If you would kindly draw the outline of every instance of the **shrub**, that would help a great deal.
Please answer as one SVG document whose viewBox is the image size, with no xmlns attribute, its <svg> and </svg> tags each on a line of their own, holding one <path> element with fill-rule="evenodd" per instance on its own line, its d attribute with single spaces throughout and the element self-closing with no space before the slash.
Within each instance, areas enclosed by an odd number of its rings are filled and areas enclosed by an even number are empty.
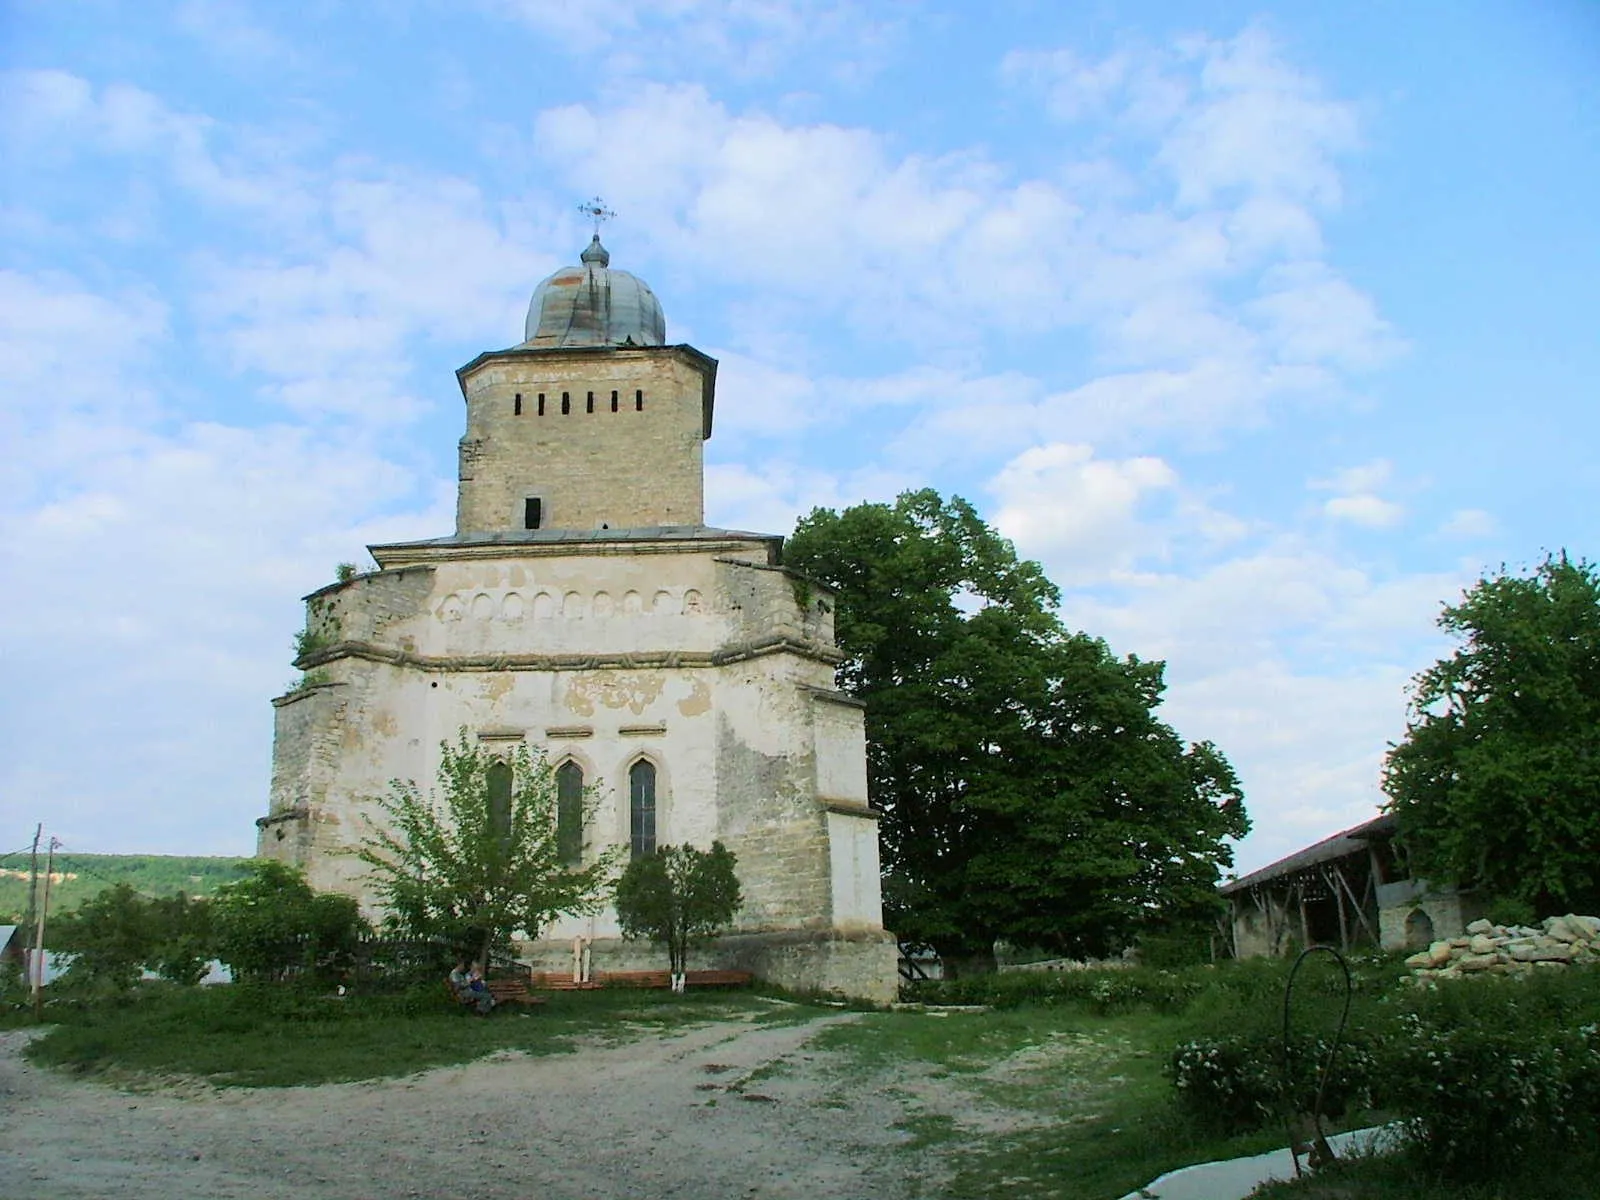
<svg viewBox="0 0 1600 1200">
<path fill-rule="evenodd" d="M 1182 1108 L 1202 1126 L 1228 1134 L 1262 1127 L 1291 1113 L 1311 1113 L 1321 1090 L 1321 1112 L 1333 1119 L 1372 1106 L 1379 1070 L 1370 1035 L 1355 1032 L 1342 1039 L 1323 1083 L 1332 1041 L 1330 1037 L 1303 1035 L 1292 1039 L 1285 1063 L 1281 1033 L 1264 1036 L 1260 1034 L 1194 1039 L 1177 1046 L 1167 1066 Z"/>
<path fill-rule="evenodd" d="M 247 877 L 222 888 L 211 903 L 218 955 L 242 982 L 269 982 L 305 975 L 322 982 L 340 974 L 351 966 L 358 941 L 368 928 L 353 897 L 313 891 L 298 870 L 273 860 L 255 860 Z"/>
<path fill-rule="evenodd" d="M 1408 1119 L 1412 1138 L 1428 1163 L 1442 1175 L 1457 1180 L 1507 1178 L 1535 1159 L 1594 1147 L 1596 1129 L 1600 1127 L 1600 972 L 1576 969 L 1544 972 L 1527 979 L 1485 978 L 1454 981 L 1418 991 L 1402 1001 L 1387 1051 L 1385 1099 Z"/>
<path fill-rule="evenodd" d="M 1013 971 L 911 984 L 906 989 L 908 998 L 934 1004 L 981 1004 L 999 1008 L 1013 1008 L 1029 1004 L 1074 1006 L 1100 1016 L 1144 1010 L 1166 1013 L 1182 1012 L 1208 985 L 1201 971 L 1172 972 L 1142 968 L 1089 968 L 1060 971 Z"/>
</svg>

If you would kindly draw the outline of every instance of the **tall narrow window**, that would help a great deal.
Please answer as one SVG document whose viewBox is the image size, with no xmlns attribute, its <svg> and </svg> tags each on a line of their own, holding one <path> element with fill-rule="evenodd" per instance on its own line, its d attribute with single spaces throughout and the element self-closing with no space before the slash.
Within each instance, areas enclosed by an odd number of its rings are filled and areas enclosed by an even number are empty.
<svg viewBox="0 0 1600 1200">
<path fill-rule="evenodd" d="M 586 408 L 586 412 L 592 414 L 594 411 L 594 395 L 593 391 L 587 392 Z"/>
<path fill-rule="evenodd" d="M 561 411 L 562 415 L 570 415 L 570 394 L 563 391 L 561 402 Z"/>
<path fill-rule="evenodd" d="M 541 528 L 542 522 L 542 499 L 535 497 L 525 498 L 524 524 L 526 529 L 533 530 Z"/>
<path fill-rule="evenodd" d="M 487 795 L 489 824 L 492 831 L 503 841 L 509 838 L 511 826 L 512 798 L 512 767 L 504 761 L 494 761 L 487 769 L 485 778 Z"/>
<path fill-rule="evenodd" d="M 640 760 L 632 766 L 629 773 L 630 799 L 631 857 L 637 859 L 654 853 L 656 846 L 656 768 L 651 762 Z"/>
<path fill-rule="evenodd" d="M 642 390 L 636 390 L 635 397 L 635 407 L 636 411 L 642 411 L 643 407 L 643 395 Z"/>
<path fill-rule="evenodd" d="M 611 411 L 614 413 L 619 411 L 619 391 L 614 389 L 611 393 Z"/>
<path fill-rule="evenodd" d="M 518 416 L 522 415 L 522 394 L 517 392 L 514 396 L 514 415 Z"/>
<path fill-rule="evenodd" d="M 562 866 L 579 866 L 582 858 L 583 824 L 583 772 L 578 764 L 569 760 L 561 765 L 555 773 L 557 793 L 557 844 L 558 858 Z"/>
<path fill-rule="evenodd" d="M 545 415 L 546 397 L 545 393 L 539 393 L 537 397 L 537 415 L 541 417 Z"/>
</svg>

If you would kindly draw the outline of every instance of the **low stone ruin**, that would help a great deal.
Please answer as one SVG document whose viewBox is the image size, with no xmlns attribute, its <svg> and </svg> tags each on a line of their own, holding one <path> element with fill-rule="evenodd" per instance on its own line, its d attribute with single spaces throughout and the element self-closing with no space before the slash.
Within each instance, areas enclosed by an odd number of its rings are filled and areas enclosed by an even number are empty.
<svg viewBox="0 0 1600 1200">
<path fill-rule="evenodd" d="M 1545 918 L 1540 927 L 1495 925 L 1486 920 L 1477 920 L 1466 926 L 1466 936 L 1438 941 L 1405 960 L 1419 978 L 1453 978 L 1472 973 L 1520 974 L 1539 969 L 1600 962 L 1600 917 L 1572 915 Z"/>
</svg>

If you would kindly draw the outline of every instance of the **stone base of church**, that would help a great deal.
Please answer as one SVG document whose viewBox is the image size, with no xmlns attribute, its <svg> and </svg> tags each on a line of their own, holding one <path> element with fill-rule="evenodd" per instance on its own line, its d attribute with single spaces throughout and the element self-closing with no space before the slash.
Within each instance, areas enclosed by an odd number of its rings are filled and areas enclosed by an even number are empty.
<svg viewBox="0 0 1600 1200">
<path fill-rule="evenodd" d="M 690 952 L 689 969 L 749 970 L 758 980 L 800 993 L 813 993 L 885 1004 L 895 1001 L 898 991 L 898 946 L 893 935 L 881 929 L 789 930 L 727 935 Z M 660 970 L 667 967 L 665 949 L 648 943 L 615 938 L 598 938 L 589 943 L 591 971 Z M 572 941 L 540 940 L 521 944 L 519 956 L 537 972 L 568 974 L 574 969 Z"/>
</svg>

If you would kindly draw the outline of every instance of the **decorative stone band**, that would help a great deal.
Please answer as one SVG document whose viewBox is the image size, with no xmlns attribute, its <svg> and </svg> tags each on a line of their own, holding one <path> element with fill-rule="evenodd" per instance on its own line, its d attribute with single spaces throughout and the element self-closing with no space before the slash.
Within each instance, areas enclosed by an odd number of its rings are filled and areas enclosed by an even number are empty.
<svg viewBox="0 0 1600 1200">
<path fill-rule="evenodd" d="M 347 657 L 386 663 L 399 667 L 441 672 L 566 671 L 724 666 L 776 653 L 787 653 L 836 666 L 844 657 L 839 651 L 820 643 L 779 634 L 725 646 L 713 651 L 654 651 L 629 653 L 573 654 L 523 654 L 428 656 L 363 641 L 341 641 L 295 660 L 296 669 L 307 670 Z"/>
<path fill-rule="evenodd" d="M 264 830 L 276 824 L 292 821 L 310 819 L 310 808 L 303 806 L 298 806 L 255 819 L 255 823 L 259 828 Z"/>
<path fill-rule="evenodd" d="M 881 819 L 882 812 L 859 800 L 853 799 L 819 797 L 820 802 L 827 811 L 846 815 L 857 816 L 876 820 Z"/>
</svg>

